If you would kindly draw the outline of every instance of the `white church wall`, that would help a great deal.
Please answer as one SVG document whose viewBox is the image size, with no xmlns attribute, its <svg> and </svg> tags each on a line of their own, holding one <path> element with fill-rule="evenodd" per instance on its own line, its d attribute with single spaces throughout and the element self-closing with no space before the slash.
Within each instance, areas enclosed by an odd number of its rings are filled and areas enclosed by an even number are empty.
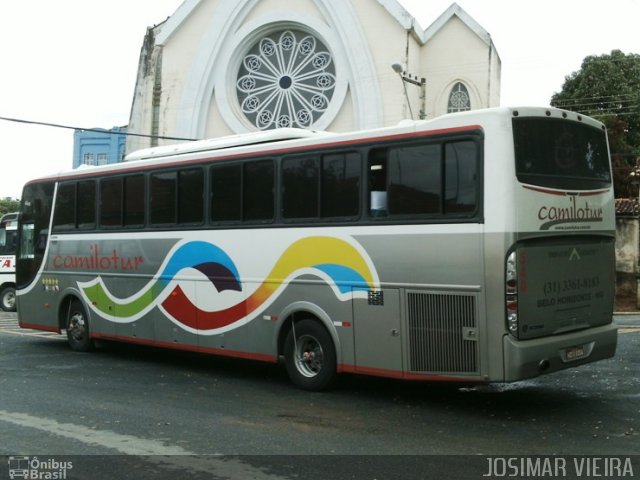
<svg viewBox="0 0 640 480">
<path fill-rule="evenodd" d="M 251 48 L 274 31 L 290 30 L 298 33 L 297 43 L 309 33 L 331 54 L 335 76 L 331 98 L 325 110 L 314 112 L 312 128 L 345 131 L 391 125 L 405 118 L 419 118 L 421 104 L 419 86 L 404 84 L 390 65 L 399 62 L 411 76 L 427 78 L 427 118 L 446 113 L 448 90 L 459 79 L 469 88 L 473 108 L 498 104 L 499 99 L 500 61 L 497 53 L 487 62 L 490 46 L 469 25 L 454 16 L 431 29 L 428 41 L 413 18 L 393 0 L 360 0 L 354 1 L 308 0 L 186 0 L 179 10 L 165 23 L 155 28 L 156 42 L 140 65 L 130 120 L 130 131 L 150 133 L 157 117 L 157 135 L 190 138 L 208 138 L 256 130 L 257 117 L 243 113 L 237 95 L 241 69 Z M 127 151 L 150 146 L 149 140 L 131 137 L 127 145 Z M 160 102 L 154 106 L 154 86 L 161 85 Z M 159 144 L 174 143 L 160 140 Z"/>
<path fill-rule="evenodd" d="M 488 62 L 490 46 L 470 30 L 457 16 L 453 16 L 429 41 L 422 50 L 422 60 L 428 67 L 429 75 L 427 79 L 427 94 L 428 114 L 429 118 L 447 113 L 447 106 L 451 88 L 459 80 L 467 87 L 470 97 L 472 109 L 490 107 L 489 97 L 490 71 Z"/>
<path fill-rule="evenodd" d="M 354 7 L 361 22 L 372 56 L 380 92 L 385 92 L 381 95 L 383 115 L 382 125 L 394 124 L 405 118 L 410 118 L 405 98 L 403 84 L 397 73 L 393 71 L 392 64 L 398 62 L 408 68 L 409 65 L 417 68 L 418 56 L 412 52 L 417 51 L 415 40 L 403 26 L 397 22 L 379 2 L 354 2 Z M 408 94 L 413 106 L 418 104 L 418 97 L 409 85 Z M 407 42 L 412 46 L 410 58 L 407 53 Z"/>
</svg>

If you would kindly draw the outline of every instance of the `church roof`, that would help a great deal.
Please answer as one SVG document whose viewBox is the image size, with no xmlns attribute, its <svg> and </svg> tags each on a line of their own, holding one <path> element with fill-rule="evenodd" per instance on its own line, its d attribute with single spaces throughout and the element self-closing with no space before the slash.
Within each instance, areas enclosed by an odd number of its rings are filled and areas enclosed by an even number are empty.
<svg viewBox="0 0 640 480">
<path fill-rule="evenodd" d="M 396 0 L 377 0 L 403 28 L 412 33 L 415 38 L 423 45 L 429 41 L 452 17 L 456 16 L 472 31 L 488 45 L 492 43 L 490 34 L 463 9 L 455 2 L 432 23 L 427 29 L 423 29 L 415 18 Z M 185 0 L 171 17 L 156 27 L 156 44 L 163 44 L 180 26 L 202 0 Z"/>
<path fill-rule="evenodd" d="M 456 16 L 471 30 L 488 45 L 491 45 L 491 35 L 464 10 L 457 4 L 454 3 L 424 31 L 424 41 L 426 42 L 442 28 L 452 17 Z"/>
<path fill-rule="evenodd" d="M 637 198 L 615 198 L 615 212 L 617 216 L 630 216 L 637 217 L 640 213 L 640 205 Z"/>
<path fill-rule="evenodd" d="M 427 43 L 441 28 L 445 26 L 452 17 L 456 16 L 472 31 L 488 45 L 492 43 L 490 34 L 463 9 L 455 2 L 432 23 L 427 29 L 423 30 L 415 18 L 395 0 L 377 0 L 404 28 L 412 33 L 421 44 Z"/>
</svg>

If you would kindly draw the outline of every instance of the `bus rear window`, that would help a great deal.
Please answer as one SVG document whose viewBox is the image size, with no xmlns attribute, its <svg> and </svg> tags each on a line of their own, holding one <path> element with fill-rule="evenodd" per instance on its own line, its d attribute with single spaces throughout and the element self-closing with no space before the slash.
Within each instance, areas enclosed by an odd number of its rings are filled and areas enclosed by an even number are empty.
<svg viewBox="0 0 640 480">
<path fill-rule="evenodd" d="M 608 187 L 611 183 L 610 167 L 605 132 L 595 127 L 560 119 L 544 118 L 518 117 L 513 119 L 513 129 L 517 178 L 521 182 L 534 185 L 553 188 L 575 190 L 586 190 Z"/>
</svg>

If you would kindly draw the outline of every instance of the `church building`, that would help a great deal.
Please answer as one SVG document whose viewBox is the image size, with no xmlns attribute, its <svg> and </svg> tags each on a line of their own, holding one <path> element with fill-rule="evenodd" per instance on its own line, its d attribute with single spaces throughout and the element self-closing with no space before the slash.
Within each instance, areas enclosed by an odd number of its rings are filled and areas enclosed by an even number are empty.
<svg viewBox="0 0 640 480">
<path fill-rule="evenodd" d="M 128 131 L 158 137 L 201 139 L 286 127 L 342 132 L 393 125 L 404 119 L 428 119 L 448 113 L 499 105 L 501 62 L 490 35 L 455 2 L 425 29 L 395 0 L 186 0 L 167 21 L 148 29 L 142 48 Z M 177 142 L 173 140 L 130 136 L 127 141 L 127 152 L 147 147 Z"/>
</svg>

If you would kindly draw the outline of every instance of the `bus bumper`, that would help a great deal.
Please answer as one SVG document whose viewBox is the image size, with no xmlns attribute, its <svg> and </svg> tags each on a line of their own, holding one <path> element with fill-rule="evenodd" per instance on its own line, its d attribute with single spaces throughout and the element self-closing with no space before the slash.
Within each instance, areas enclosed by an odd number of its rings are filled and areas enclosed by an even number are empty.
<svg viewBox="0 0 640 480">
<path fill-rule="evenodd" d="M 617 344 L 617 326 L 612 323 L 607 325 L 564 334 L 536 339 L 520 341 L 509 335 L 505 335 L 503 340 L 504 364 L 504 381 L 515 381 L 553 372 L 612 357 L 615 353 Z"/>
</svg>

